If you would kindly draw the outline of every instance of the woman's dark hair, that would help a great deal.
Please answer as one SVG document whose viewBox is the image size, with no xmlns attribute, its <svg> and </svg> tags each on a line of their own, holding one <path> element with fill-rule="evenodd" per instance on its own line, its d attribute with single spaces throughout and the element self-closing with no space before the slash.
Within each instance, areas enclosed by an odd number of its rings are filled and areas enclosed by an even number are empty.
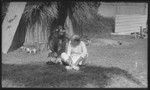
<svg viewBox="0 0 150 90">
<path fill-rule="evenodd" d="M 74 39 L 74 41 L 80 42 L 80 41 L 79 37 L 78 39 Z"/>
</svg>

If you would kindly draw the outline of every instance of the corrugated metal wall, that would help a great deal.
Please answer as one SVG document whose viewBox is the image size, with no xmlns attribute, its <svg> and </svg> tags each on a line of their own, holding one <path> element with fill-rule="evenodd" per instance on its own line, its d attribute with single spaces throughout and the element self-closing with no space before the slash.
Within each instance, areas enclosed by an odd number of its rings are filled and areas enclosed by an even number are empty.
<svg viewBox="0 0 150 90">
<path fill-rule="evenodd" d="M 115 33 L 126 34 L 128 34 L 132 32 L 136 32 L 140 31 L 140 27 L 141 25 L 144 29 L 146 27 L 147 21 L 147 15 L 116 15 L 115 26 Z"/>
</svg>

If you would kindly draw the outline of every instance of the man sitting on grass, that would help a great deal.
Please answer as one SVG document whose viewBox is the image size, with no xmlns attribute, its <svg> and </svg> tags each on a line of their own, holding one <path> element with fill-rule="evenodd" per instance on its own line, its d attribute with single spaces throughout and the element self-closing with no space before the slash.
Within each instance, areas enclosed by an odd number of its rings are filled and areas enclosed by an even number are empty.
<svg viewBox="0 0 150 90">
<path fill-rule="evenodd" d="M 79 70 L 79 65 L 82 65 L 85 61 L 88 56 L 87 50 L 86 46 L 84 42 L 79 39 L 81 38 L 77 35 L 73 35 L 71 39 L 68 44 L 67 49 L 67 53 L 65 53 L 65 52 L 61 54 L 62 62 L 68 63 L 68 66 L 66 66 L 66 69 L 72 69 Z"/>
<path fill-rule="evenodd" d="M 53 64 L 51 65 L 55 64 L 59 64 L 60 62 L 59 63 L 60 59 L 61 58 L 59 58 L 62 52 L 65 52 L 66 41 L 67 43 L 68 39 L 68 38 L 66 34 L 65 30 L 63 30 L 62 26 L 59 26 L 52 34 L 49 38 L 48 42 L 49 41 L 48 43 L 49 47 L 49 48 L 51 52 L 48 53 L 48 58 L 50 58 L 50 60 L 46 63 L 50 65 Z"/>
</svg>

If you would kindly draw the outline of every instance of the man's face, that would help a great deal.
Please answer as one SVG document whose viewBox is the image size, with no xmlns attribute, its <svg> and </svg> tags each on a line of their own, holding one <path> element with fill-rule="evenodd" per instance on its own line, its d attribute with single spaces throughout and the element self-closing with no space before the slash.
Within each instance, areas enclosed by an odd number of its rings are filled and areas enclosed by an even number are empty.
<svg viewBox="0 0 150 90">
<path fill-rule="evenodd" d="M 60 35 L 64 35 L 66 32 L 64 30 L 60 29 L 59 34 Z"/>
<path fill-rule="evenodd" d="M 62 35 L 65 33 L 60 31 L 59 34 Z"/>
</svg>

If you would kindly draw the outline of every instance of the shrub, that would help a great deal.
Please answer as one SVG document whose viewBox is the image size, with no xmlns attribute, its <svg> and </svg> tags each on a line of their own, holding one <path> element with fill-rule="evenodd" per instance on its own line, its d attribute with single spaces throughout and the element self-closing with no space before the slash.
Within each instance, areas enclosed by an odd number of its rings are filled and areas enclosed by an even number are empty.
<svg viewBox="0 0 150 90">
<path fill-rule="evenodd" d="M 81 35 L 86 35 L 90 37 L 91 35 L 91 37 L 96 35 L 103 36 L 101 35 L 105 36 L 105 34 L 111 34 L 109 33 L 114 31 L 114 29 L 115 23 L 113 18 L 107 18 L 97 14 L 98 8 L 100 4 L 100 2 L 94 3 L 96 2 L 80 2 L 76 3 L 76 4 L 74 8 L 73 16 L 74 20 L 73 22 L 74 30 L 75 33 L 80 35 L 83 36 Z"/>
</svg>

